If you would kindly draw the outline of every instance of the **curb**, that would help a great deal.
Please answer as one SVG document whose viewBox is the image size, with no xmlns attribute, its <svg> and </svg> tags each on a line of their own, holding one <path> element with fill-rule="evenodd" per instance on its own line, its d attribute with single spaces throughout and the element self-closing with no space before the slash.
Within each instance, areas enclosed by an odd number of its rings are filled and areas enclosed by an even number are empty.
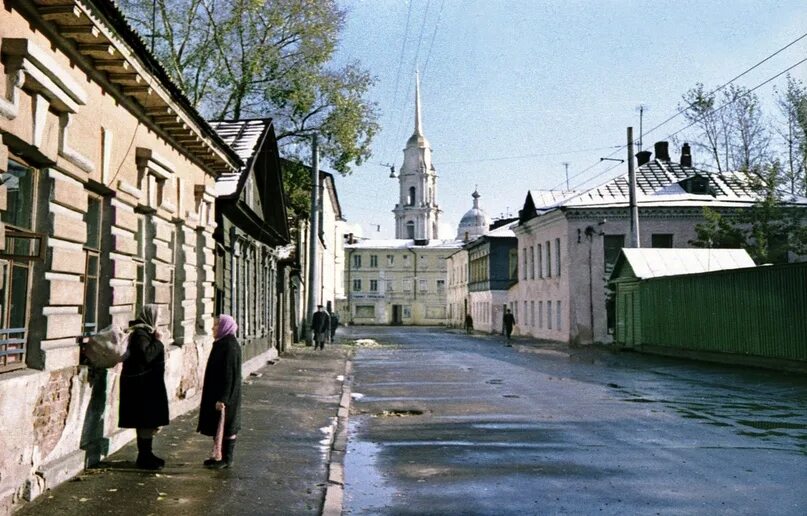
<svg viewBox="0 0 807 516">
<path fill-rule="evenodd" d="M 344 463 L 347 445 L 347 433 L 348 421 L 351 399 L 352 375 L 352 350 L 346 359 L 344 377 L 333 440 L 331 445 L 329 465 L 328 480 L 322 512 L 322 516 L 341 516 L 343 507 L 344 493 Z"/>
</svg>

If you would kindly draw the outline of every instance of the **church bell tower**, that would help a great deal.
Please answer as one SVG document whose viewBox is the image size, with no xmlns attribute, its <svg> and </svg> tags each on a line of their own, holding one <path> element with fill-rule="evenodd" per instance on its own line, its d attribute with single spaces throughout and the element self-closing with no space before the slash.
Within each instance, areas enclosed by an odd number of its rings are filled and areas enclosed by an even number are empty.
<svg viewBox="0 0 807 516">
<path fill-rule="evenodd" d="M 399 201 L 394 208 L 396 239 L 426 239 L 430 240 L 438 238 L 438 219 L 440 211 L 437 202 L 436 182 L 437 174 L 432 162 L 430 144 L 423 134 L 421 120 L 421 113 L 419 75 L 416 75 L 415 106 L 415 128 L 404 149 L 404 161 L 399 173 L 399 184 L 400 190 Z"/>
</svg>

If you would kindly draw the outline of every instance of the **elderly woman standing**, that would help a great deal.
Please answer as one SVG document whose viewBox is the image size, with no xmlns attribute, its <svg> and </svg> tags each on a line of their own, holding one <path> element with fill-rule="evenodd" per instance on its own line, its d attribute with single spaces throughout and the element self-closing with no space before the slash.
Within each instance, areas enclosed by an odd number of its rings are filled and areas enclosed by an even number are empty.
<svg viewBox="0 0 807 516">
<path fill-rule="evenodd" d="M 165 365 L 165 351 L 157 325 L 159 318 L 159 306 L 155 304 L 147 304 L 142 309 L 138 318 L 131 323 L 127 354 L 124 360 L 120 380 L 119 428 L 136 428 L 138 452 L 136 464 L 139 468 L 151 470 L 161 469 L 166 464 L 164 460 L 154 455 L 152 451 L 153 437 L 160 427 L 169 424 L 168 398 L 164 379 Z"/>
<path fill-rule="evenodd" d="M 241 349 L 235 335 L 239 326 L 230 315 L 219 315 L 214 329 L 215 339 L 206 367 L 197 431 L 204 435 L 216 437 L 222 411 L 224 411 L 224 425 L 221 461 L 213 457 L 203 462 L 205 466 L 217 469 L 226 468 L 232 465 L 237 433 L 240 428 L 241 372 Z"/>
</svg>

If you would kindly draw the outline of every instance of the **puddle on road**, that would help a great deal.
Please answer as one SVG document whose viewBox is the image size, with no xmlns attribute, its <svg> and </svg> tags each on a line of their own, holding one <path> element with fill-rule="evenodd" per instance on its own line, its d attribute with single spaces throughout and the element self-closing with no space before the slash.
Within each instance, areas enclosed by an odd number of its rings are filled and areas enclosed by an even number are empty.
<svg viewBox="0 0 807 516">
<path fill-rule="evenodd" d="M 350 428 L 347 452 L 345 456 L 345 501 L 344 506 L 345 514 L 377 514 L 382 513 L 391 506 L 393 499 L 396 495 L 396 490 L 388 486 L 380 469 L 377 465 L 379 457 L 383 448 L 377 444 L 360 440 L 355 437 L 355 422 L 352 418 L 349 423 Z"/>
<path fill-rule="evenodd" d="M 419 416 L 424 414 L 423 410 L 413 409 L 398 409 L 394 410 L 384 410 L 379 413 L 375 414 L 374 417 L 400 417 Z"/>
</svg>

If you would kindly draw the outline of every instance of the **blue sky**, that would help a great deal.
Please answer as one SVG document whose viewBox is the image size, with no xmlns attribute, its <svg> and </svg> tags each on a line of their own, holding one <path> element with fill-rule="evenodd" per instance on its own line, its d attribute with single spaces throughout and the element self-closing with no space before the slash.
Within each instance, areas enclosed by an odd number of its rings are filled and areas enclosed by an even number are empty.
<svg viewBox="0 0 807 516">
<path fill-rule="evenodd" d="M 803 0 L 660 1 L 416 0 L 343 0 L 349 14 L 336 61 L 358 60 L 378 79 L 370 98 L 378 104 L 382 128 L 373 145 L 374 157 L 350 176 L 336 180 L 340 199 L 348 221 L 362 226 L 364 236 L 386 238 L 394 236 L 392 209 L 397 198 L 397 183 L 379 163 L 402 163 L 404 145 L 413 128 L 415 67 L 420 67 L 424 133 L 430 141 L 438 175 L 438 201 L 443 211 L 440 238 L 453 238 L 458 220 L 471 205 L 473 188 L 478 184 L 481 205 L 493 218 L 507 211 L 517 213 L 528 189 L 565 187 L 564 162 L 568 162 L 571 188 L 590 188 L 627 169 L 612 162 L 598 162 L 625 143 L 627 126 L 639 127 L 638 104 L 647 105 L 643 128 L 650 129 L 675 113 L 682 94 L 699 81 L 712 88 L 717 87 L 807 32 L 807 3 Z M 735 82 L 751 88 L 807 57 L 807 37 Z M 686 125 L 680 116 L 644 138 L 646 148 Z M 784 77 L 756 90 L 774 116 L 772 86 L 784 84 Z M 790 72 L 807 83 L 807 62 Z"/>
</svg>

